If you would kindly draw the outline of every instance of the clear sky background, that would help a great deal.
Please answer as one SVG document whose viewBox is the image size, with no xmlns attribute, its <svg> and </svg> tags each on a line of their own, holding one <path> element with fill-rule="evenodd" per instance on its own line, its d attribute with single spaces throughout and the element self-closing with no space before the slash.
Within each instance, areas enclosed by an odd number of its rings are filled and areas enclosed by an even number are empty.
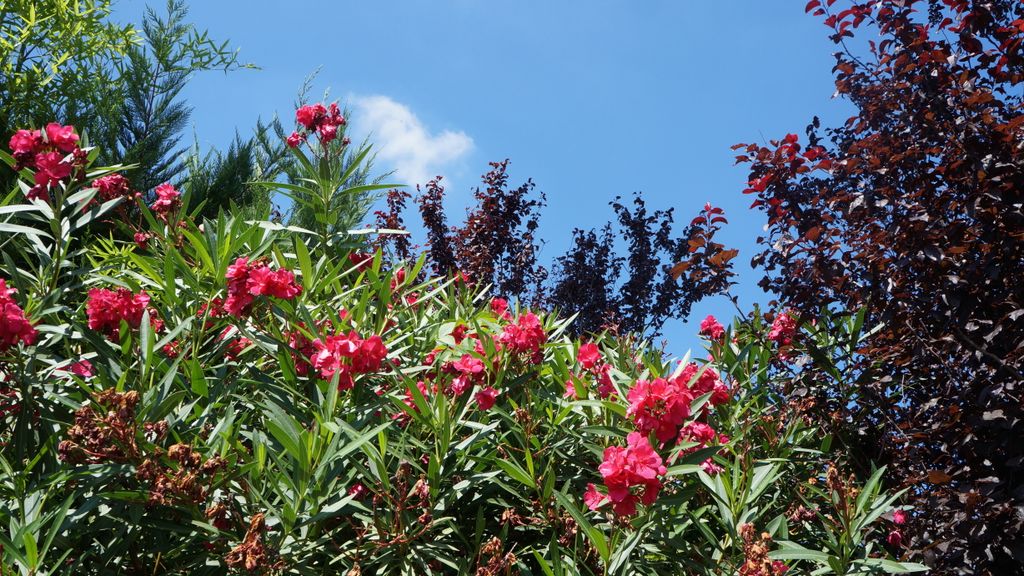
<svg viewBox="0 0 1024 576">
<path fill-rule="evenodd" d="M 237 130 L 248 135 L 257 120 L 278 114 L 292 126 L 293 101 L 306 76 L 319 69 L 311 95 L 315 99 L 326 91 L 352 108 L 351 125 L 357 134 L 369 134 L 377 149 L 380 171 L 396 170 L 395 180 L 413 185 L 440 173 L 448 184 L 449 215 L 460 216 L 489 161 L 509 158 L 512 185 L 531 177 L 549 200 L 540 225 L 546 259 L 565 252 L 574 227 L 599 227 L 613 216 L 608 201 L 642 190 L 650 209 L 675 207 L 677 224 L 685 225 L 707 201 L 724 208 L 730 221 L 720 239 L 738 249 L 739 293 L 744 308 L 770 299 L 755 286 L 760 275 L 748 266 L 765 217 L 747 208 L 753 199 L 744 195 L 746 165 L 734 166 L 734 143 L 764 141 L 802 130 L 816 114 L 827 125 L 837 125 L 850 115 L 849 104 L 832 99 L 833 46 L 820 19 L 804 14 L 803 0 L 362 0 L 288 0 L 192 0 L 190 18 L 217 39 L 225 39 L 260 70 L 199 74 L 183 94 L 194 108 L 193 128 L 202 146 L 225 146 Z M 679 355 L 700 344 L 695 335 L 700 320 L 710 312 L 725 320 L 733 315 L 732 305 L 720 298 L 696 306 L 689 322 L 671 321 L 664 330 L 669 352 Z M 147 1 L 120 0 L 115 14 L 125 21 L 139 21 Z"/>
</svg>

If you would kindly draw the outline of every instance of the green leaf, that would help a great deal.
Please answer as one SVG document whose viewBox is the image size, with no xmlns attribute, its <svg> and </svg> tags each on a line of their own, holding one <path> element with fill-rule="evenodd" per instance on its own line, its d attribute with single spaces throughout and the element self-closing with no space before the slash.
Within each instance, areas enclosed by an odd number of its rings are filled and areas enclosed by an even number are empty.
<svg viewBox="0 0 1024 576">
<path fill-rule="evenodd" d="M 520 466 L 516 463 L 507 459 L 503 459 L 499 457 L 492 461 L 505 471 L 510 477 L 528 487 L 535 490 L 537 488 L 535 480 Z"/>
</svg>

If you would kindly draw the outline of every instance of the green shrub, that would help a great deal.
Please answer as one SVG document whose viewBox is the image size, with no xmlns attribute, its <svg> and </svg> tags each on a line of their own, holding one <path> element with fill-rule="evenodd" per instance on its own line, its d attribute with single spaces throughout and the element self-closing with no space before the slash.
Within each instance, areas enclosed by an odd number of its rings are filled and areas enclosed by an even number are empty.
<svg viewBox="0 0 1024 576">
<path fill-rule="evenodd" d="M 0 374 L 3 380 L 0 475 L 2 571 L 23 574 L 546 574 L 739 574 L 907 572 L 921 568 L 891 559 L 900 550 L 892 513 L 898 495 L 882 491 L 880 470 L 863 487 L 852 482 L 829 452 L 829 440 L 805 417 L 803 406 L 781 400 L 776 341 L 791 340 L 797 326 L 739 322 L 730 331 L 706 321 L 710 361 L 674 363 L 636 337 L 602 334 L 582 343 L 565 336 L 570 319 L 518 309 L 457 277 L 416 283 L 424 261 L 392 263 L 360 250 L 363 236 L 335 225 L 372 187 L 344 188 L 366 154 L 349 157 L 312 139 L 307 153 L 293 139 L 296 162 L 306 170 L 304 185 L 282 185 L 312 216 L 313 230 L 245 220 L 227 214 L 195 223 L 187 197 L 168 184 L 145 196 L 118 185 L 115 169 L 91 167 L 95 152 L 56 124 L 50 131 L 19 133 L 5 159 L 25 180 L 0 206 L 4 277 L 17 293 L 0 288 Z M 96 219 L 114 220 L 123 234 L 82 242 L 74 233 Z M 132 224 L 115 217 L 126 203 L 135 202 L 144 221 Z M 831 324 L 846 330 L 843 342 L 859 341 L 857 318 Z M 331 134 L 319 125 L 306 114 L 308 134 Z M 786 344 L 786 355 L 799 356 L 799 338 Z"/>
</svg>

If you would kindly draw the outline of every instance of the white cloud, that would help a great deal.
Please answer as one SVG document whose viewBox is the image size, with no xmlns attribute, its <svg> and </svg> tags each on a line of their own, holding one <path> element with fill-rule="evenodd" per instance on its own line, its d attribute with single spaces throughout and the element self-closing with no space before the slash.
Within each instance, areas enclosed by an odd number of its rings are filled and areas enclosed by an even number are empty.
<svg viewBox="0 0 1024 576">
<path fill-rule="evenodd" d="M 390 181 L 412 187 L 418 184 L 424 184 L 433 177 L 444 174 L 445 169 L 453 169 L 455 164 L 466 156 L 473 148 L 473 139 L 462 131 L 455 132 L 447 130 L 432 135 L 417 116 L 405 105 L 383 95 L 353 96 L 350 101 L 355 108 L 352 121 L 355 132 L 368 135 L 376 153 L 376 162 L 383 168 L 396 171 Z"/>
</svg>

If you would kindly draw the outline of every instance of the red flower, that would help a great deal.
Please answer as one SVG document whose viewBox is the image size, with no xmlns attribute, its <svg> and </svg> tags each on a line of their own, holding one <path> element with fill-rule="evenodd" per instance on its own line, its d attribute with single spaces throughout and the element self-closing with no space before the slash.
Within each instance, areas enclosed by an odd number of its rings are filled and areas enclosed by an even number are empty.
<svg viewBox="0 0 1024 576">
<path fill-rule="evenodd" d="M 106 202 L 120 197 L 127 198 L 137 197 L 140 194 L 131 190 L 130 182 L 123 175 L 114 173 L 95 179 L 90 185 L 98 190 L 97 194 L 102 201 Z"/>
<path fill-rule="evenodd" d="M 253 344 L 251 340 L 242 336 L 236 336 L 229 341 L 225 355 L 226 358 L 233 361 L 237 360 L 247 348 Z M 233 327 L 229 326 L 220 333 L 219 340 L 227 340 L 232 333 Z"/>
<path fill-rule="evenodd" d="M 907 518 L 906 513 L 902 510 L 897 510 L 893 512 L 893 523 L 897 525 L 901 525 L 905 523 Z"/>
<path fill-rule="evenodd" d="M 374 258 L 374 254 L 363 252 L 351 252 L 348 256 L 349 262 L 355 266 L 359 272 L 363 272 L 370 269 L 372 266 Z"/>
<path fill-rule="evenodd" d="M 646 436 L 638 432 L 632 432 L 627 437 L 627 447 L 612 446 L 605 449 L 602 464 L 598 467 L 608 491 L 607 497 L 613 504 L 613 510 L 620 515 L 635 515 L 638 500 L 647 506 L 653 504 L 661 487 L 659 476 L 663 476 L 667 471 L 660 456 L 653 449 Z M 594 496 L 590 495 L 590 500 L 594 501 Z"/>
<path fill-rule="evenodd" d="M 144 292 L 136 294 L 125 288 L 119 288 L 115 290 L 99 289 L 94 288 L 89 291 L 86 307 L 88 318 L 88 325 L 90 329 L 102 332 L 112 339 L 118 338 L 122 319 L 132 329 L 137 329 L 141 323 L 142 317 L 150 302 L 150 296 Z"/>
<path fill-rule="evenodd" d="M 498 393 L 496 389 L 492 387 L 486 387 L 476 393 L 474 396 L 478 408 L 485 411 L 490 409 L 495 403 Z"/>
<path fill-rule="evenodd" d="M 797 329 L 796 320 L 786 312 L 779 313 L 773 322 L 768 335 L 768 339 L 780 345 L 790 345 Z"/>
<path fill-rule="evenodd" d="M 297 109 L 296 114 L 296 121 L 308 130 L 314 130 L 321 121 L 325 118 L 327 111 L 323 104 L 318 103 L 314 105 L 306 105 Z"/>
<path fill-rule="evenodd" d="M 652 381 L 638 380 L 627 396 L 630 405 L 627 410 L 627 415 L 632 417 L 637 430 L 645 435 L 653 431 L 660 442 L 666 442 L 676 437 L 680 428 L 690 414 L 690 405 L 694 398 L 687 388 L 677 380 L 667 380 L 659 378 Z"/>
<path fill-rule="evenodd" d="M 508 311 L 509 307 L 507 300 L 500 298 L 492 298 L 490 304 L 490 308 L 493 314 L 497 317 L 506 320 L 510 320 L 511 317 Z"/>
<path fill-rule="evenodd" d="M 611 366 L 606 364 L 600 366 L 598 373 L 598 394 L 602 399 L 606 399 L 616 394 L 616 390 L 610 375 L 611 370 Z"/>
<path fill-rule="evenodd" d="M 601 354 L 596 344 L 592 343 L 588 343 L 580 346 L 577 356 L 577 358 L 581 365 L 585 369 L 592 369 L 601 358 Z"/>
<path fill-rule="evenodd" d="M 360 344 L 358 349 L 353 357 L 353 367 L 356 372 L 361 373 L 365 373 L 378 372 L 381 368 L 382 363 L 387 355 L 387 349 L 379 335 L 372 335 L 370 338 L 363 340 Z"/>
<path fill-rule="evenodd" d="M 17 290 L 7 287 L 5 280 L 0 277 L 0 353 L 20 343 L 30 345 L 34 343 L 37 336 L 37 332 L 27 318 L 24 312 L 11 297 Z"/>
<path fill-rule="evenodd" d="M 20 129 L 10 139 L 9 144 L 12 154 L 19 162 L 23 162 L 33 158 L 43 145 L 42 137 L 39 130 L 32 130 Z"/>
<path fill-rule="evenodd" d="M 71 365 L 70 370 L 71 373 L 85 379 L 91 378 L 95 374 L 92 364 L 87 360 L 81 360 Z"/>
<path fill-rule="evenodd" d="M 48 142 L 60 150 L 66 153 L 73 152 L 78 146 L 79 137 L 74 131 L 73 126 L 63 126 L 58 123 L 49 123 L 45 129 Z"/>
<path fill-rule="evenodd" d="M 891 546 L 895 548 L 901 548 L 903 545 L 903 536 L 902 532 L 898 529 L 893 529 L 888 535 L 886 539 L 887 543 Z"/>
<path fill-rule="evenodd" d="M 301 293 L 302 288 L 295 283 L 294 275 L 291 271 L 283 269 L 272 271 L 267 266 L 258 266 L 250 271 L 247 280 L 247 288 L 251 294 L 270 296 L 282 299 L 289 300 Z"/>
<path fill-rule="evenodd" d="M 725 336 L 725 329 L 717 320 L 713 315 L 709 315 L 701 322 L 699 333 L 713 341 L 719 341 Z"/>
<path fill-rule="evenodd" d="M 58 152 L 44 152 L 36 155 L 35 160 L 36 171 L 34 176 L 34 180 L 37 185 L 49 187 L 58 183 L 62 180 L 70 176 L 73 170 L 73 166 L 69 163 L 64 161 L 65 155 Z"/>
<path fill-rule="evenodd" d="M 304 139 L 298 132 L 294 132 L 286 138 L 286 142 L 289 147 L 294 148 L 298 147 L 304 140 Z"/>
</svg>

